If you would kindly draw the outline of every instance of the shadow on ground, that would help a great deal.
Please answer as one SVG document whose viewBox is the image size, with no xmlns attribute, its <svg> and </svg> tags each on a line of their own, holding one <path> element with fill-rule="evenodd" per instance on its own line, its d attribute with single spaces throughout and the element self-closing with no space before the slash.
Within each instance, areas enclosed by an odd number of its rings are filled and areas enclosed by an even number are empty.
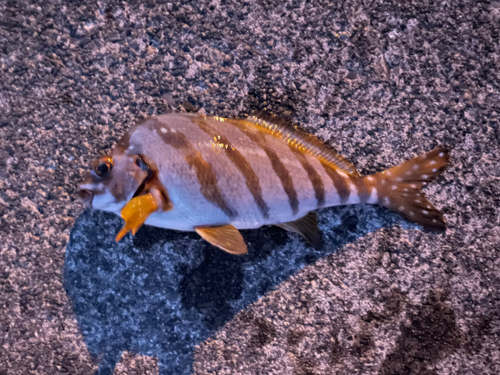
<svg viewBox="0 0 500 375">
<path fill-rule="evenodd" d="M 374 230 L 391 225 L 398 217 L 375 207 L 339 207 L 325 210 L 320 216 L 320 227 L 324 232 L 325 247 L 319 251 L 306 246 L 298 236 L 273 227 L 242 232 L 249 246 L 249 255 L 233 256 L 212 247 L 193 233 L 179 232 L 144 226 L 134 238 L 128 236 L 118 244 L 113 239 L 122 221 L 114 215 L 95 211 L 85 211 L 77 220 L 67 247 L 64 271 L 65 288 L 73 303 L 74 311 L 89 351 L 99 362 L 98 374 L 111 374 L 124 350 L 158 358 L 161 375 L 191 373 L 194 346 L 205 340 L 240 311 L 308 264 L 335 251 Z"/>
</svg>

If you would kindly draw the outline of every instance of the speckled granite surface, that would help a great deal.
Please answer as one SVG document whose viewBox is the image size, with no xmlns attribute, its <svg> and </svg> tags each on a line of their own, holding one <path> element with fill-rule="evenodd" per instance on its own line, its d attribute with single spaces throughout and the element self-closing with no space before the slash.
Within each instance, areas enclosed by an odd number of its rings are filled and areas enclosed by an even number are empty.
<svg viewBox="0 0 500 375">
<path fill-rule="evenodd" d="M 117 361 L 114 374 L 345 374 L 423 374 L 500 373 L 500 129 L 500 3 L 486 1 L 434 2 L 426 1 L 274 2 L 266 1 L 244 2 L 194 1 L 182 6 L 162 1 L 126 2 L 101 1 L 93 4 L 46 0 L 42 6 L 33 1 L 0 1 L 0 374 L 109 374 Z M 299 238 L 274 228 L 243 232 L 250 249 L 249 257 L 233 258 L 205 244 L 196 235 L 146 228 L 117 246 L 112 240 L 121 220 L 103 213 L 84 211 L 75 200 L 76 186 L 90 160 L 108 148 L 138 119 L 181 108 L 189 110 L 204 108 L 208 114 L 236 117 L 265 106 L 294 120 L 335 147 L 365 174 L 381 170 L 445 143 L 452 148 L 452 163 L 445 173 L 425 190 L 431 201 L 444 212 L 450 227 L 445 234 L 429 233 L 383 209 L 372 207 L 322 209 L 319 218 L 327 245 L 321 253 L 306 247 Z"/>
</svg>

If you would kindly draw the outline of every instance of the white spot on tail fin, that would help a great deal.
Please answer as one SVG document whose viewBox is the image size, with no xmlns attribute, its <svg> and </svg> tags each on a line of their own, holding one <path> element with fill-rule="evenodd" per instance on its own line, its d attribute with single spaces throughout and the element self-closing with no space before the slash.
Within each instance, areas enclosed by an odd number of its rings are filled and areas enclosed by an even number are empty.
<svg viewBox="0 0 500 375">
<path fill-rule="evenodd" d="M 384 200 L 384 204 L 386 205 L 390 205 L 390 199 L 387 197 L 385 197 Z"/>
<path fill-rule="evenodd" d="M 404 211 L 404 206 L 400 206 L 399 209 L 400 211 Z"/>
<path fill-rule="evenodd" d="M 167 133 L 168 131 L 166 128 L 162 127 L 160 131 L 163 133 Z"/>
<path fill-rule="evenodd" d="M 366 179 L 371 182 L 374 180 L 372 176 L 367 176 Z"/>
<path fill-rule="evenodd" d="M 397 185 L 393 185 L 391 188 L 392 190 L 396 190 L 397 189 Z"/>
<path fill-rule="evenodd" d="M 428 177 L 429 176 L 425 174 L 423 175 L 422 176 L 423 179 L 427 179 Z"/>
<path fill-rule="evenodd" d="M 397 177 L 396 180 L 398 182 L 402 182 L 403 178 L 402 180 L 402 177 Z"/>
<path fill-rule="evenodd" d="M 433 169 L 432 170 L 433 173 L 437 172 L 437 168 L 435 168 Z"/>
<path fill-rule="evenodd" d="M 411 211 L 408 213 L 412 216 L 414 216 L 414 212 L 412 211 Z"/>
<path fill-rule="evenodd" d="M 435 160 L 431 160 L 430 163 L 430 165 L 432 165 L 436 164 L 436 161 Z"/>
<path fill-rule="evenodd" d="M 415 170 L 419 169 L 419 165 L 418 164 L 414 164 L 412 168 L 414 170 Z"/>
<path fill-rule="evenodd" d="M 442 153 L 441 151 L 439 154 L 439 157 L 443 157 L 444 155 L 443 151 Z"/>
<path fill-rule="evenodd" d="M 417 185 L 416 184 L 412 184 L 411 187 L 412 189 L 416 189 L 417 187 Z"/>
<path fill-rule="evenodd" d="M 422 210 L 422 213 L 426 215 L 430 214 L 428 213 L 430 212 L 426 210 Z"/>
</svg>

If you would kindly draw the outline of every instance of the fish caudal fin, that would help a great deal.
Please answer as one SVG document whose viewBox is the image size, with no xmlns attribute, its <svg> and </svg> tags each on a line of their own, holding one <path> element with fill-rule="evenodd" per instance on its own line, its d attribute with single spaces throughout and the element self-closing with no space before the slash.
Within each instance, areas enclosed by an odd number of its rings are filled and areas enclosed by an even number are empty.
<svg viewBox="0 0 500 375">
<path fill-rule="evenodd" d="M 378 203 L 421 225 L 426 228 L 434 230 L 443 231 L 446 229 L 446 223 L 442 213 L 433 206 L 425 197 L 421 190 L 423 185 L 432 181 L 445 169 L 449 162 L 449 150 L 444 147 L 439 147 L 434 150 L 377 174 L 373 176 L 377 181 Z"/>
</svg>

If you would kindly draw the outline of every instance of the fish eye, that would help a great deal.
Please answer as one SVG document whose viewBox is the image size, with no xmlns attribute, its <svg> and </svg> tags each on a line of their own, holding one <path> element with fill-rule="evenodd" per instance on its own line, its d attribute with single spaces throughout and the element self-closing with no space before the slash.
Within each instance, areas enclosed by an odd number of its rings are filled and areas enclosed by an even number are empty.
<svg viewBox="0 0 500 375">
<path fill-rule="evenodd" d="M 143 171 L 145 171 L 149 172 L 150 170 L 150 169 L 149 165 L 145 162 L 144 162 L 143 158 L 139 155 L 138 154 L 136 161 L 135 160 L 136 165 L 140 167 Z"/>
<path fill-rule="evenodd" d="M 110 172 L 113 167 L 113 162 L 111 158 L 107 158 L 100 160 L 96 167 L 95 166 L 95 171 L 97 175 L 102 177 L 103 176 Z"/>
</svg>

